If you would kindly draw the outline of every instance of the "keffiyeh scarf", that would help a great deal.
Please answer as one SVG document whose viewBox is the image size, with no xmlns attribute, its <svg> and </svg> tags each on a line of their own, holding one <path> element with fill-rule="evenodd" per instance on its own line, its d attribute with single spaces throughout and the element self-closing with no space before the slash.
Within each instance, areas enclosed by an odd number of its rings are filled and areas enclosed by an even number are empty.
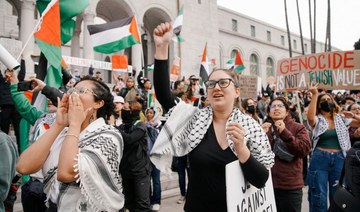
<svg viewBox="0 0 360 212">
<path fill-rule="evenodd" d="M 200 109 L 187 104 L 181 101 L 169 111 L 169 117 L 162 129 L 157 139 L 151 152 L 151 160 L 159 170 L 168 174 L 171 170 L 170 168 L 172 156 L 184 156 L 193 150 L 202 140 L 213 120 L 213 114 L 211 106 L 200 110 Z M 245 130 L 245 138 L 246 144 L 254 158 L 268 168 L 271 168 L 274 163 L 274 155 L 271 149 L 267 136 L 257 122 L 249 116 L 244 114 L 239 109 L 234 108 L 227 122 L 227 124 L 234 122 L 240 123 Z M 233 143 L 227 134 L 227 141 L 229 146 L 235 155 L 237 155 L 233 146 Z"/>
<path fill-rule="evenodd" d="M 339 143 L 344 157 L 346 156 L 346 152 L 350 149 L 351 145 L 348 129 L 348 124 L 349 126 L 352 120 L 353 119 L 348 119 L 343 117 L 339 114 L 336 114 L 334 117 L 335 128 Z M 312 138 L 313 142 L 313 150 L 315 149 L 319 140 L 320 135 L 321 135 L 326 131 L 328 130 L 329 124 L 326 118 L 320 114 L 317 116 L 318 120 L 313 130 L 313 134 Z"/>
<path fill-rule="evenodd" d="M 57 203 L 58 211 L 118 211 L 124 206 L 124 197 L 122 193 L 122 180 L 119 171 L 119 166 L 123 151 L 123 141 L 121 135 L 118 130 L 111 126 L 106 124 L 101 117 L 89 125 L 79 136 L 79 152 L 76 159 L 77 163 L 74 167 L 74 171 L 78 173 L 76 177 L 78 178 L 76 182 L 70 183 L 60 183 L 59 194 Z M 55 179 L 49 180 L 49 182 L 57 181 L 55 173 L 50 177 Z M 67 128 L 62 133 L 66 134 Z"/>
</svg>

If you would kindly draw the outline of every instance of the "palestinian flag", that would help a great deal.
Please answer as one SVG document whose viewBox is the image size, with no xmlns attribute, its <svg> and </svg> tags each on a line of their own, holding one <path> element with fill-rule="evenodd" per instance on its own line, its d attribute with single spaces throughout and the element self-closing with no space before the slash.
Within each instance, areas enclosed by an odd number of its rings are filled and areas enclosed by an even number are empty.
<svg viewBox="0 0 360 212">
<path fill-rule="evenodd" d="M 206 43 L 203 53 L 200 69 L 200 76 L 202 80 L 202 82 L 205 82 L 208 78 L 209 72 L 210 66 L 209 68 L 209 63 L 207 57 L 207 43 Z"/>
<path fill-rule="evenodd" d="M 132 46 L 133 45 L 141 43 L 140 39 L 139 32 L 135 16 L 103 24 L 95 25 L 89 25 L 88 28 L 91 38 L 92 38 L 94 51 L 103 53 L 108 54 L 114 53 Z"/>
<path fill-rule="evenodd" d="M 231 59 L 227 61 L 225 66 L 227 70 L 228 69 L 232 69 L 234 66 L 235 62 L 235 58 L 231 58 Z"/>
<path fill-rule="evenodd" d="M 34 34 L 35 41 L 45 56 L 50 66 L 47 73 L 47 78 L 52 83 L 49 85 L 57 88 L 61 86 L 62 81 L 61 68 L 62 60 L 60 30 L 60 15 L 59 0 L 52 0 L 44 11 L 41 17 L 40 22 L 38 29 Z"/>
<path fill-rule="evenodd" d="M 184 40 L 180 35 L 183 23 L 183 6 L 182 6 L 178 14 L 178 15 L 174 21 L 173 28 L 173 32 L 175 36 L 173 38 L 174 41 L 177 42 L 183 42 Z"/>
<path fill-rule="evenodd" d="M 80 14 L 87 8 L 89 4 L 89 0 L 62 0 L 59 2 L 60 10 L 60 14 L 61 34 L 61 38 L 62 44 L 66 44 L 67 42 L 71 40 L 76 25 L 76 21 L 72 18 Z M 36 6 L 40 14 L 43 14 L 43 12 L 47 7 L 51 0 L 37 0 L 36 2 Z"/>
<path fill-rule="evenodd" d="M 245 67 L 241 58 L 239 51 L 236 51 L 235 63 L 234 66 L 233 70 L 236 74 L 240 74 L 245 68 Z"/>
</svg>

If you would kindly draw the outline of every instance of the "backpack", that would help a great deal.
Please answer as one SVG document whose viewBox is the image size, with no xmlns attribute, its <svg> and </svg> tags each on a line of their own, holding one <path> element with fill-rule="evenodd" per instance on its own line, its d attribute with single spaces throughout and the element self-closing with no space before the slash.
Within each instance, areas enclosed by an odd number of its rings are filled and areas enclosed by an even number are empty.
<svg viewBox="0 0 360 212">
<path fill-rule="evenodd" d="M 348 150 L 341 175 L 335 191 L 334 198 L 331 202 L 328 212 L 350 212 L 357 211 L 360 207 L 360 185 L 359 181 L 360 177 L 360 142 L 358 141 Z M 346 178 L 346 186 L 343 185 L 344 175 Z"/>
<path fill-rule="evenodd" d="M 346 156 L 345 163 L 345 171 L 346 181 L 349 188 L 351 192 L 358 200 L 360 203 L 360 141 L 356 141 L 353 145 L 348 151 Z"/>
<path fill-rule="evenodd" d="M 146 135 L 147 147 L 146 152 L 149 156 L 150 154 L 150 153 L 159 134 L 159 130 L 154 127 L 148 123 L 146 123 Z M 129 132 L 131 132 L 133 131 L 135 126 L 139 123 L 143 121 L 140 120 L 137 120 L 129 130 Z M 124 124 L 122 124 L 121 126 L 120 124 L 120 129 L 125 130 L 124 128 Z"/>
<path fill-rule="evenodd" d="M 149 156 L 150 154 L 150 153 L 157 138 L 159 134 L 159 133 L 158 129 L 157 129 L 149 124 L 148 123 L 146 124 L 147 128 L 147 152 Z"/>
</svg>

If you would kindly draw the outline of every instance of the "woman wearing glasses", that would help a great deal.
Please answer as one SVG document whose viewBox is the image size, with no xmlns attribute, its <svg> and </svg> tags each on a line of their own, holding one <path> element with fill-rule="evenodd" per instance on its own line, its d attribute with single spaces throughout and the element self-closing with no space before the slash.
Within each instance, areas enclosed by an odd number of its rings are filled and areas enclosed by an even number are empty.
<svg viewBox="0 0 360 212">
<path fill-rule="evenodd" d="M 348 126 L 355 127 L 359 127 L 360 116 L 350 111 L 344 111 L 340 115 L 340 108 L 330 94 L 318 94 L 318 83 L 309 87 L 309 90 L 313 96 L 308 109 L 307 117 L 309 124 L 312 128 L 312 134 L 313 146 L 310 163 L 307 176 L 307 183 L 309 187 L 309 202 L 310 212 L 317 211 L 327 211 L 327 202 L 328 186 L 329 188 L 329 201 L 333 200 L 335 190 L 334 186 L 339 179 L 344 162 L 344 158 L 351 145 L 348 130 Z"/>
<path fill-rule="evenodd" d="M 277 211 L 282 212 L 301 212 L 302 197 L 303 195 L 302 189 L 304 186 L 303 177 L 303 158 L 311 151 L 311 144 L 309 135 L 304 125 L 295 122 L 290 115 L 290 109 L 285 98 L 281 97 L 277 97 L 270 102 L 267 112 L 269 115 L 262 127 L 267 133 L 271 145 L 275 154 L 275 163 L 271 170 Z M 282 149 L 286 149 L 286 153 L 291 155 L 282 154 L 285 152 L 279 152 L 277 147 L 281 147 Z"/>
<path fill-rule="evenodd" d="M 84 77 L 69 93 L 64 95 L 58 106 L 55 123 L 33 144 L 21 154 L 17 167 L 18 172 L 22 174 L 30 174 L 42 169 L 44 176 L 44 190 L 47 195 L 48 211 L 115 211 L 121 209 L 124 203 L 121 180 L 119 173 L 119 166 L 123 149 L 123 140 L 118 130 L 106 123 L 114 107 L 113 98 L 106 84 L 91 77 Z"/>
<path fill-rule="evenodd" d="M 250 117 L 242 113 L 235 105 L 239 105 L 238 100 L 240 93 L 239 84 L 232 72 L 225 70 L 218 70 L 211 73 L 207 82 L 205 83 L 210 104 L 207 108 L 201 109 L 187 104 L 172 95 L 169 89 L 168 54 L 169 44 L 173 36 L 172 26 L 168 23 L 164 23 L 156 27 L 153 34 L 156 48 L 155 57 L 155 75 L 157 76 L 154 80 L 155 90 L 157 98 L 165 110 L 170 110 L 170 116 L 159 135 L 151 153 L 151 160 L 160 170 L 165 171 L 170 165 L 172 155 L 181 156 L 189 154 L 191 174 L 184 210 L 189 211 L 227 211 L 226 202 L 225 165 L 234 161 L 238 161 L 248 182 L 259 188 L 263 187 L 268 178 L 269 173 L 267 169 L 273 165 L 273 156 L 267 137 L 257 122 Z"/>
</svg>

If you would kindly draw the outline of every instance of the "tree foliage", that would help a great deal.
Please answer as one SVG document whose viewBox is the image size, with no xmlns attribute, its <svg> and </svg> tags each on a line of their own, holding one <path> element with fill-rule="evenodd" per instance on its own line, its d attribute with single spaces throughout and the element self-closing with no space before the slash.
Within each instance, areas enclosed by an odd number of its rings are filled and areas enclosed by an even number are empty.
<svg viewBox="0 0 360 212">
<path fill-rule="evenodd" d="M 359 40 L 354 43 L 354 49 L 356 50 L 360 50 L 360 37 Z"/>
</svg>

